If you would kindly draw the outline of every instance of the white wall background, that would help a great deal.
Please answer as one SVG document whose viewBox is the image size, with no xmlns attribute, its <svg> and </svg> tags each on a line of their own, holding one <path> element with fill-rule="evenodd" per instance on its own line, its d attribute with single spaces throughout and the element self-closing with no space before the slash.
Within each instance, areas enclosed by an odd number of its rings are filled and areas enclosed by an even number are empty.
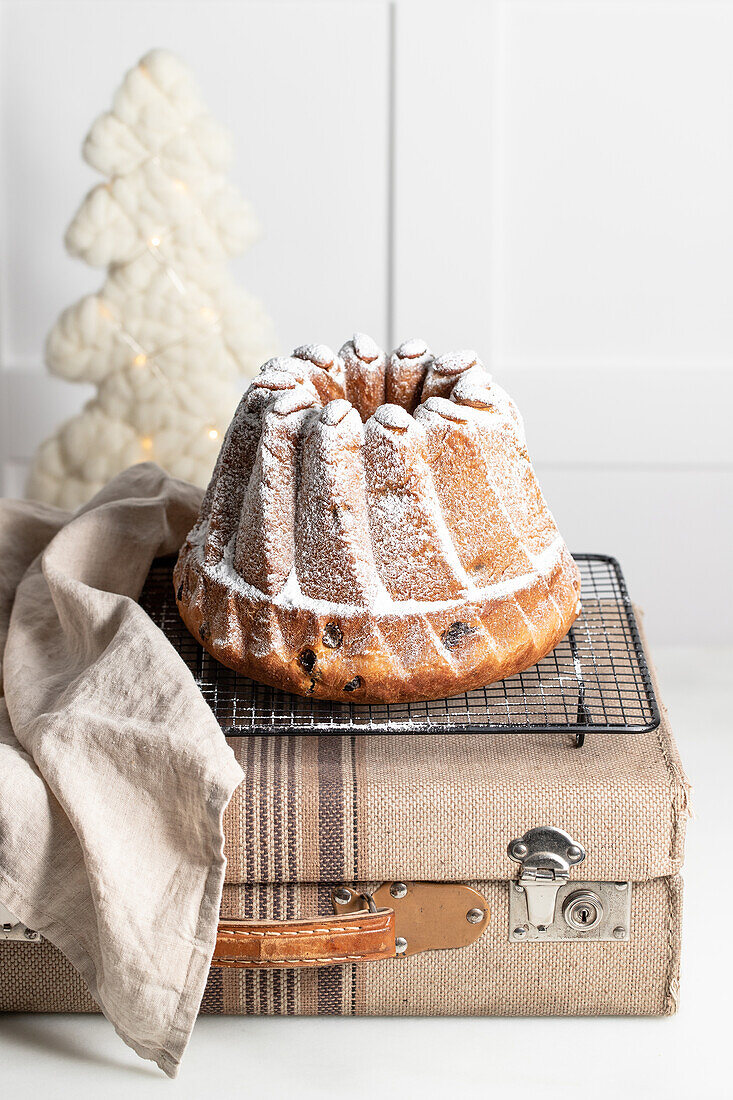
<svg viewBox="0 0 733 1100">
<path fill-rule="evenodd" d="M 541 484 L 572 549 L 617 553 L 654 642 L 729 642 L 733 592 L 730 552 L 733 480 L 733 3 L 702 0 L 488 0 L 484 3 L 332 0 L 209 1 L 161 0 L 7 0 L 1 7 L 0 473 L 4 493 L 21 495 L 29 457 L 42 437 L 86 400 L 86 388 L 52 380 L 42 369 L 44 337 L 61 309 L 101 284 L 101 274 L 64 255 L 61 238 L 83 195 L 98 179 L 80 160 L 80 144 L 94 116 L 107 107 L 124 71 L 153 45 L 175 50 L 194 67 L 212 111 L 234 131 L 236 149 L 234 180 L 254 205 L 265 229 L 265 240 L 234 266 L 239 279 L 264 300 L 276 323 L 284 351 L 311 339 L 337 345 L 358 327 L 388 345 L 419 332 L 438 350 L 474 345 L 522 407 Z"/>
</svg>

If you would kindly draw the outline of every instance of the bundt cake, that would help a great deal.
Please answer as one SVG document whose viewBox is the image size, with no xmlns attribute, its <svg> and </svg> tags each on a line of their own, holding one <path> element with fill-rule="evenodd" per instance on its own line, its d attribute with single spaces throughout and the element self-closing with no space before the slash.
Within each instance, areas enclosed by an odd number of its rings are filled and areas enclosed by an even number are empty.
<svg viewBox="0 0 733 1100">
<path fill-rule="evenodd" d="M 521 418 L 509 396 L 493 382 L 473 351 L 461 351 L 434 358 L 423 340 L 409 339 L 387 358 L 371 338 L 357 333 L 336 355 L 324 345 L 299 346 L 291 356 L 268 361 L 246 391 L 228 431 L 196 523 L 181 550 L 173 577 L 179 610 L 189 629 L 217 660 L 253 678 L 305 696 L 359 703 L 425 700 L 460 693 L 526 669 L 548 653 L 566 633 L 579 612 L 580 576 L 542 497 L 526 449 Z"/>
</svg>

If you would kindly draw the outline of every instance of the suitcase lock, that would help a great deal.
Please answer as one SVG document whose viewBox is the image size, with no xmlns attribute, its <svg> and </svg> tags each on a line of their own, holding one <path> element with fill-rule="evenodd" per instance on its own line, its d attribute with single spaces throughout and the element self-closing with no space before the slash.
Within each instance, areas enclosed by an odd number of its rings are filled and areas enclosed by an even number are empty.
<svg viewBox="0 0 733 1100">
<path fill-rule="evenodd" d="M 509 909 L 509 937 L 510 941 L 535 940 L 628 940 L 630 926 L 631 882 L 570 882 L 570 869 L 585 859 L 585 849 L 567 833 L 557 828 L 546 826 L 532 829 L 510 843 L 507 850 L 510 858 L 521 865 L 520 878 L 510 884 Z"/>
<path fill-rule="evenodd" d="M 512 841 L 508 847 L 508 855 L 512 860 L 521 864 L 522 870 L 517 886 L 526 894 L 527 915 L 529 922 L 540 932 L 544 932 L 554 921 L 557 896 L 560 887 L 568 883 L 570 867 L 585 860 L 585 850 L 565 832 L 553 827 L 540 827 L 529 830 L 524 836 Z"/>
</svg>

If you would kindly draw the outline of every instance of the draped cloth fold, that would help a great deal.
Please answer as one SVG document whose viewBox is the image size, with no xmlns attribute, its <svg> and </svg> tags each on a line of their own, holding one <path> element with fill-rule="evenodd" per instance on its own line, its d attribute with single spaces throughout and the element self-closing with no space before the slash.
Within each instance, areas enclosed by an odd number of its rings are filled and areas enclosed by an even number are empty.
<svg viewBox="0 0 733 1100">
<path fill-rule="evenodd" d="M 154 557 L 176 551 L 196 518 L 200 491 L 168 476 L 152 464 L 142 464 L 120 474 L 82 510 L 74 514 L 27 502 L 0 500 L 0 899 L 20 921 L 38 930 L 69 958 L 126 1044 L 174 1077 L 193 1028 L 213 954 L 225 868 L 222 815 L 243 774 L 184 662 L 136 602 Z"/>
</svg>

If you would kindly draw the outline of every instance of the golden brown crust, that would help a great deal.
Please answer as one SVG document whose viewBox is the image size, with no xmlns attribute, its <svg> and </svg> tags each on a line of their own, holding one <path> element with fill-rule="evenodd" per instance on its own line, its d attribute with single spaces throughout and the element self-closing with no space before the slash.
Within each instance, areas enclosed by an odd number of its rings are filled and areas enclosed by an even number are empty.
<svg viewBox="0 0 733 1100">
<path fill-rule="evenodd" d="M 386 368 L 385 399 L 387 403 L 398 405 L 412 414 L 421 400 L 420 396 L 426 374 L 433 362 L 433 356 L 424 341 L 416 339 L 405 342 L 390 355 Z"/>
<path fill-rule="evenodd" d="M 475 352 L 466 350 L 443 355 L 434 360 L 427 372 L 422 390 L 421 401 L 425 401 L 430 397 L 448 397 L 461 376 L 471 370 L 482 368 L 482 364 Z"/>
<path fill-rule="evenodd" d="M 344 344 L 339 353 L 345 367 L 345 396 L 360 413 L 362 420 L 366 421 L 385 401 L 385 385 L 386 357 L 383 351 L 368 337 L 360 333 L 355 333 L 353 339 Z"/>
<path fill-rule="evenodd" d="M 284 690 L 315 699 L 335 699 L 351 703 L 407 702 L 440 698 L 461 693 L 507 677 L 532 666 L 554 648 L 577 618 L 580 582 L 577 568 L 565 548 L 547 577 L 539 576 L 532 585 L 499 599 L 457 601 L 447 610 L 376 617 L 366 609 L 355 614 L 339 615 L 336 607 L 324 615 L 306 607 L 281 607 L 228 586 L 202 564 L 198 546 L 185 543 L 173 574 L 180 612 L 190 631 L 217 660 L 245 675 Z M 248 635 L 248 644 L 243 647 L 241 629 Z M 253 646 L 261 643 L 266 652 L 258 653 Z"/>
<path fill-rule="evenodd" d="M 324 345 L 306 345 L 290 356 L 269 361 L 244 396 L 227 435 L 197 523 L 181 551 L 174 575 L 178 605 L 186 625 L 216 659 L 248 676 L 304 696 L 358 703 L 418 701 L 458 694 L 526 669 L 547 654 L 566 633 L 579 611 L 579 575 L 541 495 L 524 444 L 521 418 L 508 396 L 493 383 L 473 351 L 455 352 L 434 360 L 423 341 L 410 340 L 389 357 L 365 335 L 357 334 L 336 355 Z M 397 401 L 385 404 L 385 384 Z M 420 386 L 422 403 L 411 413 Z"/>
</svg>

